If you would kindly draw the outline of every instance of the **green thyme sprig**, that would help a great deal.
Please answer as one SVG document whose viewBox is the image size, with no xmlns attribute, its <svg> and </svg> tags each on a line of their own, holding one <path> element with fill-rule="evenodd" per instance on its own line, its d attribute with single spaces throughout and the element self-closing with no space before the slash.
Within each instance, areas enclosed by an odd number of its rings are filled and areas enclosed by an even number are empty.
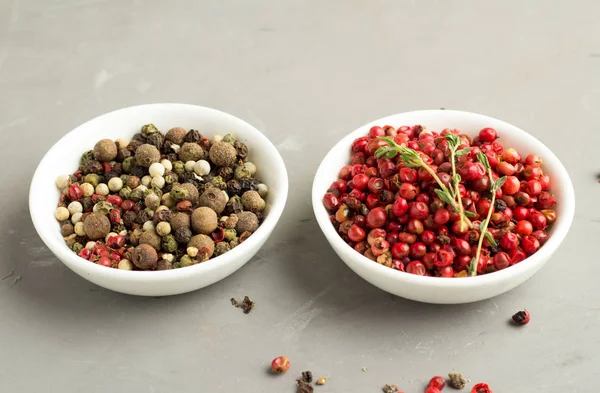
<svg viewBox="0 0 600 393">
<path fill-rule="evenodd" d="M 478 161 L 482 163 L 486 169 L 489 177 L 491 186 L 490 191 L 492 195 L 491 204 L 486 218 L 480 222 L 480 235 L 475 257 L 472 259 L 467 272 L 472 276 L 477 275 L 477 269 L 482 247 L 484 237 L 488 240 L 489 243 L 495 246 L 497 245 L 491 234 L 487 230 L 493 210 L 493 207 L 495 202 L 497 189 L 500 189 L 506 180 L 506 175 L 496 180 L 493 177 L 491 167 L 486 155 L 480 152 L 476 154 Z"/>
<path fill-rule="evenodd" d="M 460 221 L 467 223 L 469 228 L 472 228 L 472 224 L 467 217 L 468 215 L 475 216 L 474 213 L 465 211 L 462 203 L 462 198 L 460 197 L 459 186 L 461 179 L 460 175 L 456 171 L 456 166 L 455 162 L 457 158 L 470 152 L 473 148 L 465 148 L 458 150 L 458 149 L 462 143 L 460 137 L 453 133 L 449 133 L 444 137 L 448 142 L 450 153 L 450 160 L 452 167 L 452 186 L 451 190 L 454 198 L 459 208 Z"/>
<path fill-rule="evenodd" d="M 398 154 L 408 167 L 415 168 L 423 167 L 429 173 L 439 186 L 440 188 L 435 190 L 436 195 L 445 203 L 450 205 L 459 215 L 462 221 L 466 222 L 469 227 L 473 226 L 468 216 L 474 217 L 476 215 L 471 212 L 465 212 L 459 196 L 457 202 L 458 188 L 458 182 L 455 189 L 447 187 L 439 178 L 435 172 L 422 158 L 415 150 L 398 144 L 391 137 L 377 137 L 387 142 L 390 146 L 383 146 L 377 149 L 375 153 L 375 158 L 393 158 Z M 460 183 L 460 175 L 454 174 L 455 179 Z M 462 155 L 468 153 L 468 151 L 462 152 L 465 148 L 458 151 Z M 455 148 L 454 154 L 457 153 Z M 461 144 L 459 143 L 457 147 Z"/>
</svg>

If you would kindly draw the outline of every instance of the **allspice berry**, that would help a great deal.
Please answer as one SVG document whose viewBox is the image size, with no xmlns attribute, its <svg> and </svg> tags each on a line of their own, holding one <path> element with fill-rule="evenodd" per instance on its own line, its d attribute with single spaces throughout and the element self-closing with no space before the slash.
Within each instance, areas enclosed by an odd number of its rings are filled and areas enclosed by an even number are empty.
<svg viewBox="0 0 600 393">
<path fill-rule="evenodd" d="M 196 143 L 184 143 L 179 152 L 179 156 L 180 160 L 184 162 L 193 161 L 198 161 L 204 157 L 204 152 L 201 146 Z"/>
<path fill-rule="evenodd" d="M 105 215 L 97 213 L 91 213 L 83 222 L 85 234 L 92 240 L 104 239 L 110 231 L 111 227 L 110 221 Z"/>
<path fill-rule="evenodd" d="M 133 254 L 132 262 L 140 269 L 145 270 L 154 270 L 157 266 L 158 258 L 157 253 L 155 249 L 149 245 L 145 244 L 141 244 L 134 249 Z"/>
<path fill-rule="evenodd" d="M 265 202 L 257 191 L 251 191 L 247 191 L 242 195 L 241 199 L 244 209 L 252 211 L 260 211 L 264 210 L 265 206 Z"/>
<path fill-rule="evenodd" d="M 161 246 L 161 239 L 159 235 L 155 232 L 153 231 L 145 231 L 140 237 L 138 242 L 140 245 L 145 244 L 146 244 L 152 247 L 156 250 L 160 250 Z"/>
<path fill-rule="evenodd" d="M 93 153 L 96 160 L 101 161 L 111 161 L 115 159 L 118 151 L 115 142 L 109 139 L 103 139 L 97 142 L 93 150 Z"/>
<path fill-rule="evenodd" d="M 217 142 L 211 146 L 209 153 L 210 158 L 213 163 L 218 166 L 232 166 L 235 162 L 237 156 L 237 152 L 235 148 L 229 143 L 225 142 Z"/>
<path fill-rule="evenodd" d="M 184 213 L 176 213 L 178 214 L 174 214 L 170 220 L 170 224 L 173 232 L 174 232 L 181 228 L 190 228 L 190 217 L 188 214 Z"/>
<path fill-rule="evenodd" d="M 199 197 L 198 204 L 209 208 L 213 210 L 218 214 L 222 213 L 228 201 L 228 199 L 223 191 L 214 187 L 212 187 L 207 190 Z"/>
<path fill-rule="evenodd" d="M 155 146 L 148 144 L 143 144 L 136 149 L 135 156 L 136 163 L 139 165 L 147 168 L 151 165 L 160 161 L 161 157 L 159 150 Z"/>
<path fill-rule="evenodd" d="M 208 207 L 199 207 L 193 211 L 191 217 L 191 221 L 192 227 L 196 233 L 204 234 L 207 235 L 213 232 L 217 228 L 218 224 L 218 220 L 217 215 L 214 210 Z"/>
<path fill-rule="evenodd" d="M 182 144 L 187 133 L 186 129 L 185 129 L 181 127 L 177 127 L 170 129 L 165 136 L 165 140 L 166 140 L 178 145 L 182 145 Z"/>
<path fill-rule="evenodd" d="M 248 211 L 244 211 L 237 214 L 238 221 L 236 227 L 236 229 L 239 233 L 248 232 L 254 233 L 259 227 L 259 222 L 257 216 L 253 213 Z"/>
<path fill-rule="evenodd" d="M 198 234 L 200 235 L 193 236 L 188 243 L 187 247 L 193 247 L 197 248 L 201 252 L 207 252 L 208 259 L 212 256 L 214 252 L 214 243 L 212 239 L 208 236 L 203 234 Z"/>
<path fill-rule="evenodd" d="M 189 183 L 184 183 L 180 185 L 188 191 L 188 198 L 185 200 L 188 200 L 194 203 L 196 203 L 199 197 L 199 192 L 198 190 L 193 184 Z"/>
</svg>

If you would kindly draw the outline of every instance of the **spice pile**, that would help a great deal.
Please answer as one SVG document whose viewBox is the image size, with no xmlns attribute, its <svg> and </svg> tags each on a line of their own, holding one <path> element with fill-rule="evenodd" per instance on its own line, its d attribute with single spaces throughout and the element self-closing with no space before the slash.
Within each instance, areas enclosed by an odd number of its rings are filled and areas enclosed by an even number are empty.
<svg viewBox="0 0 600 393">
<path fill-rule="evenodd" d="M 228 252 L 248 238 L 262 222 L 268 188 L 255 177 L 258 168 L 248 160 L 248 148 L 233 135 L 215 136 L 210 140 L 195 130 L 188 131 L 182 127 L 172 128 L 165 135 L 152 124 L 147 124 L 130 141 L 105 139 L 98 142 L 92 150 L 83 154 L 78 171 L 70 175 L 60 176 L 55 183 L 62 192 L 55 216 L 60 223 L 61 233 L 69 247 L 82 258 L 104 266 L 126 270 L 165 270 L 193 265 Z"/>
<path fill-rule="evenodd" d="M 373 126 L 368 135 L 355 140 L 352 145 L 351 164 L 343 167 L 323 198 L 323 202 L 338 233 L 353 248 L 373 261 L 391 268 L 422 276 L 462 277 L 498 271 L 520 262 L 537 251 L 548 240 L 547 227 L 556 220 L 555 199 L 550 192 L 550 177 L 542 171 L 543 159 L 532 153 L 523 158 L 516 150 L 499 144 L 497 132 L 491 128 L 485 128 L 473 139 L 457 130 L 444 129 L 440 134 L 418 125 L 410 127 Z"/>
</svg>

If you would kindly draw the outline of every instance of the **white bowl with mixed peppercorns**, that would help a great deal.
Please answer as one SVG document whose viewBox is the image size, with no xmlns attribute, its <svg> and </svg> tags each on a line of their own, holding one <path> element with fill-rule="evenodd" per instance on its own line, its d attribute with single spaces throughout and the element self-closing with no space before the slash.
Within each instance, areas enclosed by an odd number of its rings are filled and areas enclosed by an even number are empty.
<svg viewBox="0 0 600 393">
<path fill-rule="evenodd" d="M 30 191 L 30 211 L 34 225 L 43 241 L 70 269 L 93 283 L 118 292 L 147 296 L 163 296 L 189 292 L 219 281 L 243 266 L 262 246 L 272 232 L 283 210 L 287 198 L 288 184 L 286 168 L 278 151 L 266 137 L 252 126 L 233 116 L 210 108 L 180 104 L 154 104 L 126 108 L 100 116 L 78 127 L 58 141 L 43 158 L 33 178 Z"/>
<path fill-rule="evenodd" d="M 574 190 L 568 173 L 558 158 L 542 143 L 519 128 L 494 118 L 467 112 L 444 110 L 426 110 L 399 114 L 376 120 L 351 133 L 332 148 L 320 165 L 313 183 L 313 206 L 318 223 L 333 249 L 348 266 L 367 281 L 390 293 L 417 301 L 445 304 L 465 303 L 486 299 L 503 293 L 526 281 L 546 263 L 564 239 L 572 222 L 575 206 Z"/>
</svg>

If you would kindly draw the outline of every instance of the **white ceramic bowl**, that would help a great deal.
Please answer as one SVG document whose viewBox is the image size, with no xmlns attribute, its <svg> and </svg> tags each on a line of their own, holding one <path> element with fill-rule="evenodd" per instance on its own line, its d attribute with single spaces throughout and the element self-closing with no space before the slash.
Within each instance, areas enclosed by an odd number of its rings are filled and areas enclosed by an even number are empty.
<svg viewBox="0 0 600 393">
<path fill-rule="evenodd" d="M 55 144 L 43 158 L 33 177 L 30 192 L 30 212 L 35 228 L 44 242 L 61 261 L 77 274 L 98 285 L 121 293 L 146 296 L 162 296 L 180 294 L 208 286 L 230 275 L 244 265 L 263 245 L 274 229 L 284 209 L 288 192 L 288 178 L 284 162 L 274 145 L 257 129 L 232 115 L 209 108 L 199 106 L 179 104 L 153 104 L 125 108 L 95 118 L 74 129 Z M 185 268 L 163 271 L 126 271 L 108 268 L 92 263 L 76 256 L 65 244 L 56 221 L 53 215 L 59 198 L 59 192 L 55 185 L 55 180 L 59 175 L 73 173 L 77 168 L 81 153 L 91 149 L 98 140 L 105 138 L 115 139 L 120 137 L 129 138 L 139 131 L 141 125 L 152 123 L 162 130 L 178 126 L 197 129 L 205 136 L 232 134 L 249 146 L 249 159 L 257 165 L 260 179 L 269 187 L 266 218 L 257 231 L 244 242 L 227 253 L 203 263 Z"/>
<path fill-rule="evenodd" d="M 372 284 L 392 294 L 417 301 L 442 304 L 455 304 L 472 302 L 490 298 L 510 290 L 527 280 L 543 266 L 557 249 L 565 237 L 573 220 L 575 205 L 575 198 L 572 183 L 566 170 L 558 158 L 541 142 L 522 130 L 508 123 L 483 115 L 466 112 L 447 110 L 426 110 L 398 114 L 379 119 L 361 127 L 345 137 L 331 149 L 322 162 L 314 179 L 312 194 L 314 213 L 323 232 L 336 253 L 353 271 Z M 356 138 L 367 135 L 369 129 L 374 125 L 389 125 L 396 126 L 421 124 L 429 129 L 440 131 L 445 128 L 456 128 L 473 137 L 484 127 L 491 127 L 497 130 L 504 146 L 516 148 L 521 154 L 538 153 L 544 160 L 543 170 L 550 175 L 552 182 L 552 190 L 557 200 L 556 210 L 558 217 L 551 230 L 549 239 L 539 251 L 520 263 L 504 270 L 485 275 L 458 279 L 419 276 L 402 272 L 377 264 L 357 252 L 343 241 L 330 222 L 328 214 L 322 203 L 323 196 L 332 182 L 336 179 L 340 169 L 349 163 L 351 144 Z"/>
</svg>

